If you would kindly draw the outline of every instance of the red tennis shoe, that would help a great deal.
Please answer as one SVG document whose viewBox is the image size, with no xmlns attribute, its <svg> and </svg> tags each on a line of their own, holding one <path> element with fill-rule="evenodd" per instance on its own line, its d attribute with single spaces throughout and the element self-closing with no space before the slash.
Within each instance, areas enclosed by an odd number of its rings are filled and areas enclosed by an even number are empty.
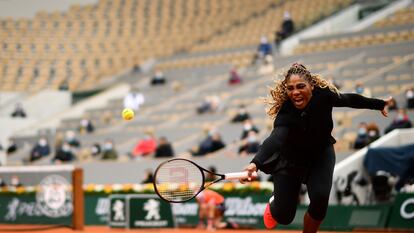
<svg viewBox="0 0 414 233">
<path fill-rule="evenodd" d="M 270 210 L 270 205 L 271 204 L 267 203 L 263 216 L 263 218 L 264 224 L 267 229 L 271 229 L 275 228 L 277 224 L 276 220 L 272 217 Z"/>
</svg>

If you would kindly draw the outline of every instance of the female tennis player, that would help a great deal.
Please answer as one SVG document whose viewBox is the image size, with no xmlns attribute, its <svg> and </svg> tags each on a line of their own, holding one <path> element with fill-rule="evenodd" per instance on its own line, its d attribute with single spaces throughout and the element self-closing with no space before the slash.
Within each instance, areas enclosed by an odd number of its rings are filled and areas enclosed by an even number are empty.
<svg viewBox="0 0 414 233">
<path fill-rule="evenodd" d="M 267 205 L 264 214 L 264 223 L 267 229 L 275 228 L 278 223 L 286 225 L 291 223 L 295 215 L 301 183 L 306 184 L 310 201 L 307 212 L 304 217 L 304 232 L 308 233 L 317 231 L 326 214 L 335 162 L 335 154 L 333 144 L 337 141 L 330 135 L 333 128 L 332 111 L 334 107 L 347 107 L 379 110 L 385 117 L 389 114 L 387 107 L 392 99 L 383 100 L 371 98 L 367 98 L 357 94 L 341 94 L 337 88 L 318 75 L 312 73 L 302 64 L 294 63 L 284 76 L 283 80 L 277 81 L 274 88 L 270 90 L 270 96 L 267 101 L 270 107 L 267 111 L 268 115 L 274 119 L 274 129 L 268 137 L 262 144 L 259 151 L 251 162 L 245 169 L 249 174 L 255 171 L 260 170 L 273 176 L 274 192 Z M 250 179 L 239 179 L 243 183 Z"/>
</svg>

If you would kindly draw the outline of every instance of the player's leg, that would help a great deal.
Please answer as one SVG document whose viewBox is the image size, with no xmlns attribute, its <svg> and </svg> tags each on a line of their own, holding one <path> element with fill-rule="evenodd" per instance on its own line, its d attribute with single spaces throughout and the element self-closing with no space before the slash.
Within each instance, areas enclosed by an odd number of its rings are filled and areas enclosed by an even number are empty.
<svg viewBox="0 0 414 233">
<path fill-rule="evenodd" d="M 279 223 L 285 225 L 289 224 L 293 221 L 296 211 L 301 183 L 300 179 L 294 176 L 282 175 L 273 175 L 274 190 L 273 195 L 270 199 L 265 211 L 264 216 L 264 221 L 266 228 L 270 229 L 275 227 Z"/>
<path fill-rule="evenodd" d="M 197 228 L 205 228 L 205 224 L 204 222 L 207 218 L 208 220 L 207 209 L 207 204 L 205 203 L 199 203 L 199 222 Z"/>
<path fill-rule="evenodd" d="M 325 217 L 329 201 L 329 197 L 332 184 L 332 180 L 333 172 L 335 164 L 335 154 L 334 149 L 332 145 L 325 148 L 318 156 L 319 159 L 317 161 L 310 170 L 308 178 L 307 183 L 308 194 L 310 199 L 310 204 L 307 212 L 304 217 L 304 232 L 309 233 L 317 232 L 322 221 Z"/>
<path fill-rule="evenodd" d="M 215 215 L 216 207 L 215 203 L 207 203 L 206 206 L 206 211 L 208 219 L 207 222 L 207 230 L 212 230 L 216 227 L 214 225 L 215 219 Z"/>
<path fill-rule="evenodd" d="M 214 225 L 214 226 L 219 229 L 225 228 L 227 224 L 226 222 L 222 222 L 222 221 L 224 214 L 225 210 L 224 203 L 220 204 L 215 206 Z"/>
</svg>

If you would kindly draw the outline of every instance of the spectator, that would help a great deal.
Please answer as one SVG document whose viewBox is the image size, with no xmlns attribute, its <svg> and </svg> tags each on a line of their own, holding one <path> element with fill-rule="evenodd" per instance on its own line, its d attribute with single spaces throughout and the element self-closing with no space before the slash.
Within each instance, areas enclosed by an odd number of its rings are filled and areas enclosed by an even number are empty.
<svg viewBox="0 0 414 233">
<path fill-rule="evenodd" d="M 7 186 L 7 183 L 2 179 L 4 178 L 0 177 L 0 189 Z"/>
<path fill-rule="evenodd" d="M 22 118 L 26 118 L 27 116 L 27 115 L 22 105 L 22 103 L 17 103 L 15 106 L 15 108 L 11 115 L 11 117 L 16 118 L 20 117 Z"/>
<path fill-rule="evenodd" d="M 239 84 L 243 81 L 242 80 L 238 72 L 236 67 L 233 66 L 231 70 L 230 71 L 230 77 L 228 82 L 230 85 Z"/>
<path fill-rule="evenodd" d="M 368 145 L 369 141 L 367 126 L 367 123 L 365 122 L 361 122 L 359 125 L 358 129 L 357 136 L 354 143 L 354 149 L 360 149 Z"/>
<path fill-rule="evenodd" d="M 67 162 L 74 160 L 75 156 L 72 150 L 71 145 L 67 142 L 63 142 L 62 146 L 58 149 L 52 161 L 56 163 Z"/>
<path fill-rule="evenodd" d="M 151 84 L 152 86 L 163 85 L 166 83 L 166 80 L 164 75 L 162 71 L 158 70 L 155 73 L 155 74 L 151 80 Z"/>
<path fill-rule="evenodd" d="M 107 139 L 104 144 L 102 150 L 102 159 L 105 160 L 114 160 L 118 159 L 118 153 L 115 147 L 113 140 L 109 139 Z"/>
<path fill-rule="evenodd" d="M 134 111 L 138 111 L 141 105 L 144 104 L 145 100 L 144 95 L 141 93 L 136 93 L 131 91 L 131 92 L 124 97 L 124 108 L 130 108 L 134 110 Z"/>
<path fill-rule="evenodd" d="M 153 173 L 152 170 L 148 169 L 147 168 L 146 173 L 144 180 L 140 183 L 142 184 L 153 183 L 154 179 Z"/>
<path fill-rule="evenodd" d="M 295 25 L 293 21 L 289 12 L 287 11 L 284 12 L 283 20 L 281 26 L 279 30 L 275 32 L 275 45 L 277 49 L 279 49 L 281 41 L 288 37 L 293 33 L 295 29 Z"/>
<path fill-rule="evenodd" d="M 257 139 L 257 134 L 254 130 L 250 131 L 249 130 L 247 138 L 243 139 L 242 142 L 241 146 L 239 148 L 238 152 L 241 156 L 242 155 L 254 154 L 258 152 L 260 144 L 258 138 Z"/>
<path fill-rule="evenodd" d="M 200 156 L 205 155 L 209 153 L 212 153 L 225 147 L 225 143 L 222 140 L 220 133 L 219 133 L 214 130 L 210 130 L 210 131 L 206 138 L 202 141 L 198 147 L 190 149 L 190 153 L 194 156 Z"/>
<path fill-rule="evenodd" d="M 75 148 L 79 148 L 81 145 L 80 141 L 76 138 L 76 135 L 74 131 L 70 130 L 68 130 L 67 132 L 66 130 L 65 138 L 65 142 L 67 142 L 70 146 Z"/>
<path fill-rule="evenodd" d="M 248 119 L 243 122 L 243 129 L 241 137 L 241 140 L 246 139 L 250 131 L 254 131 L 256 134 L 259 133 L 259 129 L 254 125 L 252 119 Z"/>
<path fill-rule="evenodd" d="M 94 143 L 91 147 L 91 155 L 94 157 L 99 156 L 101 153 L 101 147 L 99 143 Z"/>
<path fill-rule="evenodd" d="M 208 112 L 213 113 L 218 111 L 221 107 L 221 101 L 219 96 L 215 95 L 210 95 L 212 96 L 206 96 L 204 100 L 197 108 L 197 113 L 200 114 L 206 113 Z"/>
<path fill-rule="evenodd" d="M 210 182 L 216 180 L 217 178 L 216 176 L 210 173 L 207 173 L 206 176 L 205 180 L 206 182 Z M 207 169 L 213 173 L 217 173 L 217 170 L 215 166 L 211 166 Z"/>
<path fill-rule="evenodd" d="M 397 115 L 393 120 L 391 124 L 385 129 L 385 133 L 386 135 L 389 131 L 390 132 L 395 129 L 407 128 L 411 128 L 412 126 L 412 124 L 407 114 L 406 109 L 402 109 L 402 108 L 398 110 L 398 114 Z"/>
<path fill-rule="evenodd" d="M 59 90 L 64 91 L 70 90 L 69 89 L 69 85 L 67 80 L 66 79 L 62 81 L 58 88 Z"/>
<path fill-rule="evenodd" d="M 135 146 L 132 152 L 132 156 L 135 157 L 143 156 L 148 156 L 154 154 L 154 151 L 155 153 L 157 147 L 157 143 L 155 138 L 153 134 L 153 132 L 147 131 L 144 136 L 143 139 L 139 140 Z"/>
<path fill-rule="evenodd" d="M 18 147 L 16 143 L 13 139 L 9 139 L 8 145 L 6 150 L 6 154 L 9 155 L 11 155 L 15 153 L 18 149 Z"/>
<path fill-rule="evenodd" d="M 414 87 L 412 87 L 408 89 L 405 94 L 406 98 L 406 104 L 408 109 L 414 109 Z"/>
<path fill-rule="evenodd" d="M 370 89 L 366 87 L 364 87 L 364 84 L 360 82 L 358 82 L 355 87 L 355 92 L 358 94 L 362 95 L 366 97 L 371 97 L 372 95 Z"/>
<path fill-rule="evenodd" d="M 85 117 L 81 119 L 79 127 L 79 131 L 81 134 L 88 133 L 93 133 L 94 129 L 94 128 L 93 124 L 91 120 Z"/>
<path fill-rule="evenodd" d="M 23 185 L 20 180 L 20 179 L 17 175 L 13 175 L 12 177 L 11 175 L 10 186 L 15 188 L 20 187 L 24 186 Z"/>
<path fill-rule="evenodd" d="M 260 43 L 258 47 L 258 54 L 259 58 L 263 58 L 267 55 L 272 55 L 272 47 L 268 40 L 266 36 L 262 36 L 260 40 Z"/>
<path fill-rule="evenodd" d="M 31 151 L 30 156 L 30 162 L 33 162 L 41 158 L 50 154 L 50 147 L 45 137 L 41 137 L 38 141 L 34 146 Z"/>
<path fill-rule="evenodd" d="M 272 47 L 270 43 L 268 41 L 266 36 L 261 36 L 260 41 L 260 43 L 257 49 L 257 53 L 254 56 L 252 63 L 254 65 L 256 65 L 258 60 L 261 59 L 259 60 L 263 59 L 268 55 L 272 56 Z"/>
<path fill-rule="evenodd" d="M 368 137 L 368 144 L 372 143 L 372 142 L 377 140 L 380 136 L 380 131 L 378 125 L 375 123 L 371 123 L 367 125 Z"/>
<path fill-rule="evenodd" d="M 156 158 L 167 157 L 173 157 L 174 155 L 174 151 L 171 144 L 166 138 L 167 137 L 160 137 L 158 141 L 158 145 L 155 152 L 155 156 Z"/>
<path fill-rule="evenodd" d="M 246 120 L 251 118 L 244 105 L 240 105 L 238 109 L 238 111 L 236 115 L 232 118 L 231 122 L 233 123 L 244 122 Z"/>
<path fill-rule="evenodd" d="M 398 109 L 398 105 L 395 99 L 393 98 L 392 97 L 390 104 L 388 108 L 390 111 L 393 111 Z"/>
</svg>

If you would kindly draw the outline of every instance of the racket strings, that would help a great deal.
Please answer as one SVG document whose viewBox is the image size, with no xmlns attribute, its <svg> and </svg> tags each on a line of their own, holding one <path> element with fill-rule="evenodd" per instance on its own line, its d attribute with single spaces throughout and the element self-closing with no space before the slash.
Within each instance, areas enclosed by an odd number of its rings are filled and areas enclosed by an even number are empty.
<svg viewBox="0 0 414 233">
<path fill-rule="evenodd" d="M 163 198 L 168 201 L 175 202 L 180 202 L 188 200 L 196 196 L 203 185 L 203 174 L 201 170 L 195 165 L 190 162 L 183 160 L 172 160 L 160 166 L 157 171 L 154 184 L 159 195 Z"/>
</svg>

